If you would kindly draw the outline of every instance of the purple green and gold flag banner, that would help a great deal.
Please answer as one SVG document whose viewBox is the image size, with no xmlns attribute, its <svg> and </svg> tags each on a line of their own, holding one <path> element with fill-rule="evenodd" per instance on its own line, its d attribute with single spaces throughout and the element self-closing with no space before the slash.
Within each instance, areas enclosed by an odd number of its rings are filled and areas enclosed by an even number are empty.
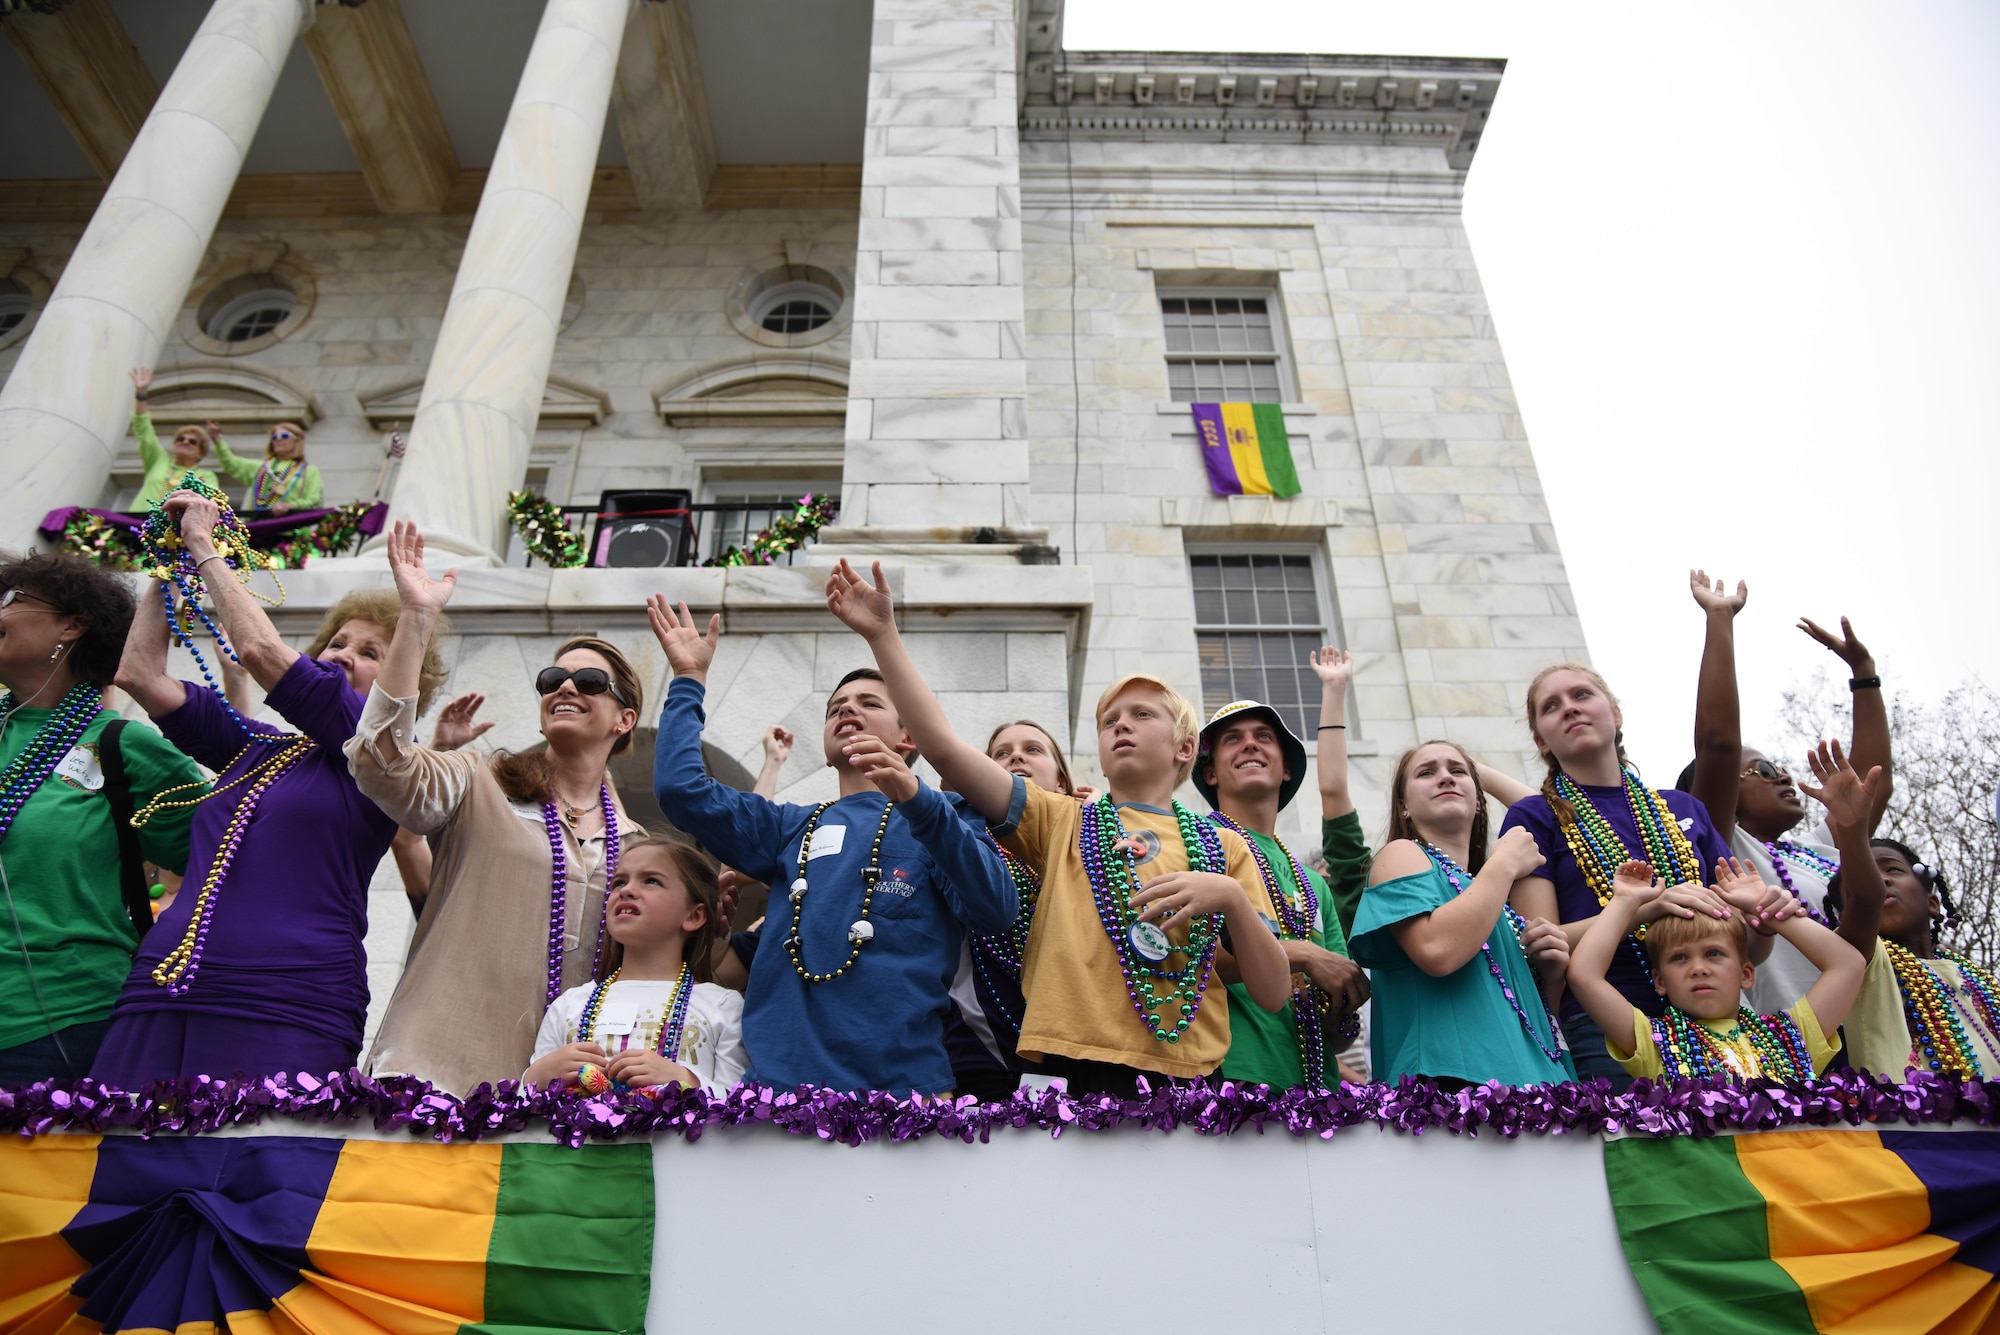
<svg viewBox="0 0 2000 1335">
<path fill-rule="evenodd" d="M 1275 404 L 1229 403 L 1195 403 L 1190 405 L 1212 491 L 1219 495 L 1271 495 L 1286 497 L 1297 495 L 1302 490 L 1292 460 L 1281 407 Z"/>
<path fill-rule="evenodd" d="M 130 1136 L 53 1135 L 0 1142 L 0 1331 L 8 1335 L 90 1335 L 95 1332 L 266 1335 L 436 1335 L 643 1330 L 649 1294 L 654 1228 L 653 1155 L 646 1142 L 570 1148 L 551 1143 L 432 1144 L 271 1135 L 142 1139 Z"/>
<path fill-rule="evenodd" d="M 1607 1179 L 1624 1251 L 1662 1335 L 1809 1335 L 1971 1335 L 2000 1333 L 2000 1136 L 1990 1131 L 1855 1130 L 1773 1131 L 1711 1138 L 1623 1139 L 1605 1144 Z"/>
</svg>

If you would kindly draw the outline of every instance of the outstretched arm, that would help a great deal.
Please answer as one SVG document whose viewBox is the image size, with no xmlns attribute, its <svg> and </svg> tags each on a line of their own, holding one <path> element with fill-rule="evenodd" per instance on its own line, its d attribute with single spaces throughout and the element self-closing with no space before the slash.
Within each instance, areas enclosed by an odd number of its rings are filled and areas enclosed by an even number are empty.
<svg viewBox="0 0 2000 1335">
<path fill-rule="evenodd" d="M 1879 769 L 1870 769 L 1865 780 L 1842 752 L 1839 743 L 1823 741 L 1806 755 L 1818 787 L 1801 783 L 1800 790 L 1827 808 L 1827 823 L 1840 854 L 1841 908 L 1839 935 L 1865 958 L 1872 957 L 1879 932 L 1886 888 L 1868 839 L 1880 789 L 1887 788 L 1887 780 Z"/>
<path fill-rule="evenodd" d="M 766 798 L 775 798 L 779 775 L 795 744 L 795 734 L 780 725 L 771 725 L 765 732 L 763 739 L 764 762 L 751 791 Z"/>
<path fill-rule="evenodd" d="M 440 580 L 431 580 L 426 571 L 423 535 L 414 523 L 396 521 L 387 540 L 387 556 L 402 608 L 375 685 L 386 696 L 400 700 L 418 696 L 421 667 L 438 619 L 455 586 L 457 571 L 454 566 Z M 394 736 L 385 729 L 375 746 L 384 763 L 392 763 L 400 751 Z"/>
<path fill-rule="evenodd" d="M 1733 619 L 1747 602 L 1747 585 L 1740 580 L 1733 596 L 1727 593 L 1724 581 L 1716 579 L 1712 586 L 1704 571 L 1696 570 L 1689 576 L 1693 595 L 1706 618 L 1706 632 L 1698 682 L 1694 732 L 1695 759 L 1691 793 L 1703 802 L 1722 839 L 1727 842 L 1734 832 L 1741 771 L 1740 703 L 1733 639 Z"/>
<path fill-rule="evenodd" d="M 1656 883 L 1649 864 L 1630 862 L 1621 865 L 1614 881 L 1612 901 L 1593 920 L 1572 951 L 1567 977 L 1569 989 L 1603 1031 L 1610 1047 L 1629 1054 L 1638 1047 L 1632 1004 L 1606 977 L 1611 961 L 1637 920 L 1640 908 L 1663 893 L 1664 887 Z"/>
<path fill-rule="evenodd" d="M 1015 789 L 1013 776 L 956 734 L 904 645 L 894 623 L 892 597 L 880 563 L 873 563 L 873 583 L 860 577 L 844 558 L 829 575 L 826 604 L 832 613 L 869 643 L 901 722 L 944 781 L 991 824 L 1005 821 Z"/>
<path fill-rule="evenodd" d="M 1354 668 L 1353 655 L 1332 645 L 1309 654 L 1309 664 L 1322 683 L 1322 692 L 1316 750 L 1316 758 L 1323 819 L 1332 820 L 1355 810 L 1349 788 L 1348 759 L 1348 730 L 1345 715 L 1345 699 Z"/>
<path fill-rule="evenodd" d="M 1477 775 L 1482 791 L 1489 797 L 1497 801 L 1504 807 L 1510 807 L 1524 798 L 1533 795 L 1536 790 L 1523 781 L 1482 762 L 1475 762 Z"/>
<path fill-rule="evenodd" d="M 194 492 L 180 491 L 168 497 L 163 507 L 178 520 L 180 533 L 190 557 L 203 568 L 204 583 L 216 606 L 217 618 L 235 654 L 261 688 L 270 692 L 301 655 L 286 644 L 249 590 L 218 560 L 213 534 L 221 513 L 213 501 Z"/>
<path fill-rule="evenodd" d="M 1894 788 L 1890 729 L 1884 694 L 1879 684 L 1852 689 L 1852 734 L 1849 749 L 1854 768 L 1862 774 L 1879 768 L 1881 775 L 1880 789 L 1875 792 L 1866 834 L 1872 836 L 1881 823 Z M 1841 637 L 1837 639 L 1808 618 L 1801 619 L 1799 628 L 1839 657 L 1848 666 L 1852 680 L 1878 679 L 1878 671 L 1872 655 L 1853 633 L 1848 617 L 1841 617 Z"/>
</svg>

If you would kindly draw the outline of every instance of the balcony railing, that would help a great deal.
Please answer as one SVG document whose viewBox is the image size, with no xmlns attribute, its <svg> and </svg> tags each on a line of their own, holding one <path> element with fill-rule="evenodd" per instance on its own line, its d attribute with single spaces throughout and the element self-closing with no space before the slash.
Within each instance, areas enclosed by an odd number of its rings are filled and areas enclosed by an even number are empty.
<svg viewBox="0 0 2000 1335">
<path fill-rule="evenodd" d="M 744 547 L 778 518 L 792 514 L 799 504 L 796 499 L 747 502 L 693 503 L 683 507 L 691 537 L 681 546 L 681 558 L 672 564 L 685 567 L 698 566 L 733 546 Z M 588 541 L 592 541 L 594 525 L 606 514 L 601 505 L 558 506 L 565 525 Z M 779 556 L 772 564 L 791 565 L 802 559 L 802 548 Z M 525 566 L 535 564 L 532 554 L 524 559 Z M 628 512 L 617 517 L 646 517 Z M 596 564 L 594 551 L 590 564 Z"/>
</svg>

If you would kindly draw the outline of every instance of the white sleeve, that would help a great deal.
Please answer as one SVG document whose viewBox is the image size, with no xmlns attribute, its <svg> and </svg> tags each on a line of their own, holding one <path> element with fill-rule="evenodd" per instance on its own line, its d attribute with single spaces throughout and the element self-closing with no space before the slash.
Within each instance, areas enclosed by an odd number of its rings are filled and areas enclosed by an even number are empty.
<svg viewBox="0 0 2000 1335">
<path fill-rule="evenodd" d="M 705 1070 L 698 1069 L 694 1072 L 711 1093 L 725 1094 L 741 1081 L 747 1068 L 747 1052 L 744 1045 L 742 1021 L 743 1001 L 741 994 L 710 984 L 715 993 L 714 1044 Z"/>
</svg>

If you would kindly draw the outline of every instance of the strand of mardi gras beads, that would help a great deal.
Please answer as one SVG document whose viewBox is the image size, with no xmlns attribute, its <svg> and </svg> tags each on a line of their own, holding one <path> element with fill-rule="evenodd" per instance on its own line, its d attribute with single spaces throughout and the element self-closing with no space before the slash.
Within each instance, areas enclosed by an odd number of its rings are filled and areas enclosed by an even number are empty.
<svg viewBox="0 0 2000 1335">
<path fill-rule="evenodd" d="M 810 816 L 801 838 L 797 864 L 797 875 L 790 889 L 791 921 L 785 947 L 797 974 L 809 983 L 825 983 L 841 977 L 857 963 L 864 944 L 874 936 L 874 928 L 870 916 L 873 894 L 881 875 L 880 852 L 895 805 L 894 801 L 886 801 L 871 847 L 868 862 L 862 869 L 863 893 L 859 918 L 849 928 L 850 953 L 843 963 L 829 973 L 813 973 L 803 964 L 803 945 L 800 932 L 804 900 L 809 888 L 806 872 L 812 843 L 820 818 L 834 802 L 822 802 Z"/>
<path fill-rule="evenodd" d="M 542 812 L 551 854 L 551 899 L 545 1006 L 552 1005 L 561 992 L 567 905 L 567 856 L 561 819 L 554 800 L 544 801 Z M 606 784 L 601 783 L 599 798 L 604 817 L 606 846 L 605 891 L 593 954 L 592 975 L 596 974 L 601 966 L 610 884 L 616 870 L 620 850 L 615 807 Z"/>
<path fill-rule="evenodd" d="M 189 611 L 200 620 L 219 652 L 238 664 L 242 663 L 223 631 L 200 605 L 207 591 L 201 571 L 181 537 L 179 520 L 166 510 L 164 498 L 155 504 L 138 532 L 142 569 L 160 583 L 160 592 L 170 632 L 175 642 L 188 650 L 207 685 L 239 728 L 257 744 L 278 745 L 287 734 L 260 732 L 251 728 L 229 701 L 197 646 L 186 619 Z M 214 553 L 252 595 L 274 607 L 284 605 L 284 587 L 266 558 L 252 546 L 248 530 L 222 493 L 191 474 L 182 478 L 175 490 L 192 492 L 213 502 L 220 512 L 213 536 Z M 260 569 L 270 570 L 280 593 L 276 602 L 247 588 L 251 574 Z"/>
<path fill-rule="evenodd" d="M 1962 988 L 1972 1000 L 1989 1032 L 1996 1042 L 2000 1042 L 2000 998 L 1996 998 L 1996 992 L 2000 992 L 1993 974 L 1967 957 L 1955 951 L 1940 947 L 1935 950 L 1936 956 L 1958 966 Z"/>
<path fill-rule="evenodd" d="M 988 842 L 998 851 L 1017 890 L 1019 909 L 1016 919 L 1006 932 L 968 936 L 976 975 L 990 1010 L 1018 1036 L 1023 1017 L 1013 1014 L 998 984 L 1004 982 L 1011 984 L 1015 995 L 1020 991 L 1025 951 L 1041 889 L 1040 880 L 1024 862 L 987 834 Z"/>
<path fill-rule="evenodd" d="M 1543 999 L 1543 1012 L 1554 1044 L 1544 1041 L 1505 975 L 1493 950 L 1489 936 L 1480 947 L 1489 971 L 1531 1042 L 1553 1064 L 1560 1066 L 1563 1050 L 1560 1022 Z M 1451 886 L 1455 898 L 1462 893 L 1471 876 L 1449 856 L 1426 841 L 1419 838 L 1417 843 Z M 1511 905 L 1503 903 L 1502 913 L 1514 934 L 1517 946 L 1527 922 Z"/>
<path fill-rule="evenodd" d="M 661 1056 L 677 1061 L 691 995 L 689 963 L 684 959 L 677 976 L 671 1001 L 664 1014 L 655 1049 Z M 622 966 L 595 985 L 579 1017 L 576 1033 L 576 1042 L 593 1041 L 603 998 L 622 973 Z"/>
<path fill-rule="evenodd" d="M 77 682 L 56 705 L 20 755 L 0 775 L 0 841 L 5 838 L 19 812 L 49 778 L 65 757 L 78 745 L 102 706 L 102 689 L 88 682 Z M 0 702 L 0 729 L 18 708 L 18 698 L 10 691 Z"/>
<path fill-rule="evenodd" d="M 250 500 L 253 509 L 268 509 L 273 504 L 281 500 L 305 466 L 304 460 L 282 461 L 289 466 L 282 469 L 273 467 L 274 460 L 265 460 L 254 478 Z"/>
<path fill-rule="evenodd" d="M 1271 837 L 1292 867 L 1292 876 L 1302 903 L 1294 903 L 1278 879 L 1278 871 L 1249 832 L 1221 811 L 1210 811 L 1207 819 L 1241 836 L 1264 883 L 1264 893 L 1278 915 L 1278 940 L 1283 941 L 1312 941 L 1312 928 L 1320 916 L 1320 893 L 1283 840 Z M 1321 1021 L 1332 1013 L 1332 998 L 1309 982 L 1292 990 L 1292 1035 L 1298 1039 L 1298 1068 L 1310 1086 L 1319 1087 L 1326 1074 L 1326 1025 Z M 1360 1031 L 1360 1016 L 1350 1015 L 1356 1031 Z"/>
<path fill-rule="evenodd" d="M 1220 938 L 1222 914 L 1199 915 L 1190 922 L 1186 946 L 1174 946 L 1164 930 L 1141 919 L 1129 900 L 1137 873 L 1117 806 L 1108 793 L 1083 807 L 1078 848 L 1101 922 L 1117 954 L 1129 996 L 1140 1019 L 1155 1040 L 1177 1044 L 1200 1009 Z M 1173 805 L 1190 872 L 1219 871 L 1227 862 L 1215 827 L 1199 819 L 1177 800 Z M 1168 1001 L 1179 1007 L 1179 1016 L 1170 1028 L 1160 1014 Z M 1166 959 L 1178 952 L 1187 960 L 1178 970 L 1165 968 Z M 1173 984 L 1163 997 L 1154 980 Z"/>
<path fill-rule="evenodd" d="M 1786 841 L 1768 841 L 1764 844 L 1782 888 L 1801 905 L 1809 919 L 1831 929 L 1832 924 L 1797 889 L 1786 861 L 1788 857 L 1794 858 L 1812 868 L 1826 881 L 1838 872 L 1839 864 L 1828 860 L 1809 850 Z"/>
<path fill-rule="evenodd" d="M 1983 1066 L 1961 1020 L 1955 997 L 1925 961 L 1901 944 L 1884 939 L 1883 944 L 1904 1003 L 1906 1022 L 1915 1046 L 1929 1070 L 1966 1079 L 1985 1079 Z M 1963 961 L 1947 956 L 1960 965 L 1962 978 L 1970 978 Z M 1991 1026 L 1991 992 L 1985 999 Z"/>
<path fill-rule="evenodd" d="M 219 897 L 218 893 L 265 793 L 316 745 L 312 740 L 295 734 L 278 734 L 278 739 L 288 744 L 259 769 L 257 778 L 239 800 L 212 858 L 182 940 L 166 955 L 151 973 L 151 980 L 175 997 L 187 995 L 198 972 Z"/>
<path fill-rule="evenodd" d="M 1565 774 L 1556 774 L 1556 793 L 1576 812 L 1576 821 L 1559 821 L 1572 855 L 1601 908 L 1610 904 L 1616 870 L 1631 855 L 1623 840 L 1596 808 L 1591 798 Z M 1631 770 L 1623 770 L 1625 792 L 1647 861 L 1669 885 L 1687 882 L 1704 884 L 1698 857 L 1660 794 L 1643 786 Z M 1653 975 L 1641 944 L 1647 928 L 1643 923 L 1626 937 L 1644 977 L 1651 983 Z"/>
<path fill-rule="evenodd" d="M 1654 1042 L 1667 1080 L 1702 1079 L 1718 1076 L 1736 1082 L 1759 1075 L 1784 1083 L 1799 1083 L 1813 1078 L 1813 1068 L 1803 1034 L 1789 1014 L 1762 1015 L 1741 1007 L 1731 1033 L 1719 1038 L 1707 1027 L 1670 1004 L 1662 1016 L 1651 1021 Z M 1744 1072 L 1726 1040 L 1747 1040 L 1759 1065 L 1758 1072 Z"/>
</svg>

